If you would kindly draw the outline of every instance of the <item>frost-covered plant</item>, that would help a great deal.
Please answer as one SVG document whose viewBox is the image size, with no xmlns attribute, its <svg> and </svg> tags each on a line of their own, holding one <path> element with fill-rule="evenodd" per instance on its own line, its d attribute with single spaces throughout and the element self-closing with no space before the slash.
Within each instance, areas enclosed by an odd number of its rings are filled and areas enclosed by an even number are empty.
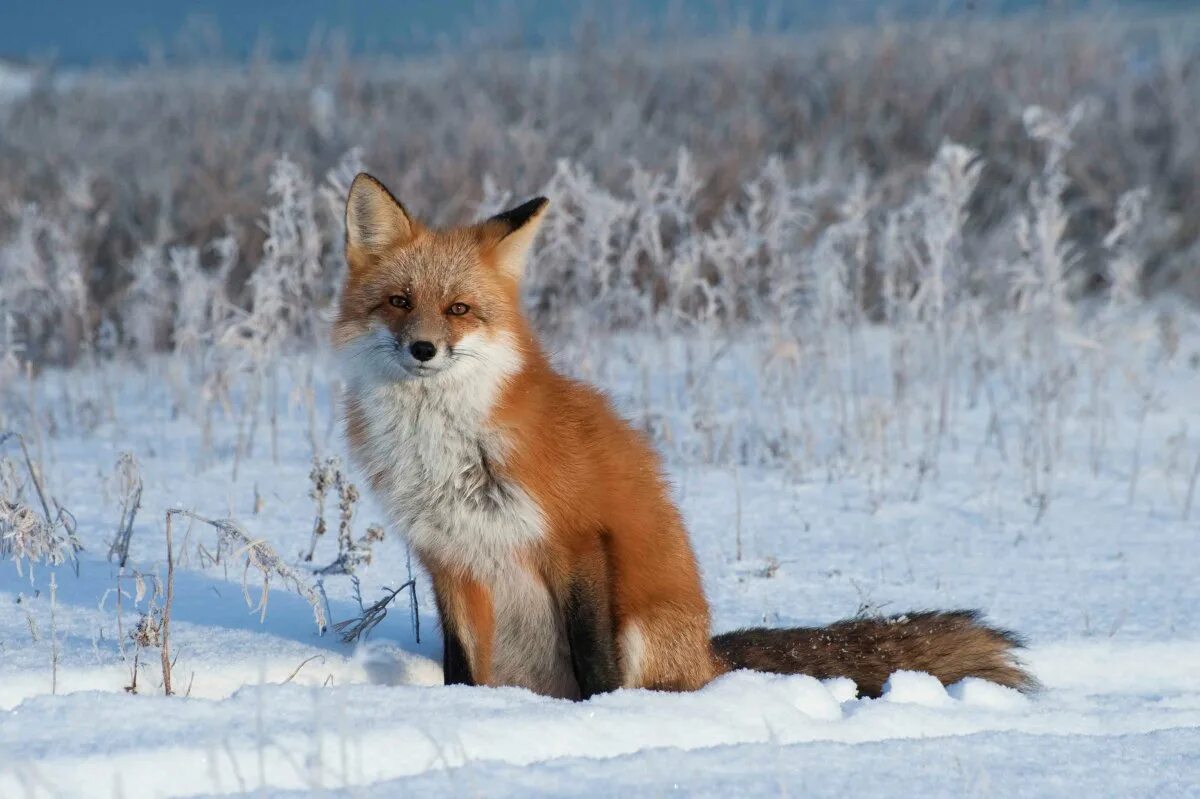
<svg viewBox="0 0 1200 799">
<path fill-rule="evenodd" d="M 337 285 L 342 200 L 350 172 L 367 164 L 434 223 L 459 222 L 507 192 L 513 200 L 548 187 L 559 221 L 573 236 L 547 236 L 541 247 L 552 266 L 532 274 L 537 322 L 545 329 L 568 330 L 582 313 L 592 324 L 620 324 L 673 296 L 679 324 L 705 313 L 754 310 L 776 289 L 780 256 L 804 262 L 824 229 L 842 219 L 832 208 L 856 171 L 868 174 L 880 219 L 929 190 L 921 176 L 944 140 L 968 142 L 988 161 L 969 224 L 954 233 L 980 263 L 1009 265 L 1010 227 L 1027 202 L 1026 186 L 1059 152 L 1079 203 L 1102 210 L 1123 192 L 1145 184 L 1163 209 L 1160 234 L 1145 242 L 1147 286 L 1188 265 L 1198 228 L 1169 223 L 1197 205 L 1195 116 L 1200 56 L 1191 27 L 1130 15 L 974 20 L 825 32 L 815 39 L 794 31 L 699 42 L 622 40 L 560 53 L 489 51 L 421 63 L 313 54 L 307 67 L 267 62 L 244 72 L 198 62 L 160 74 L 139 70 L 47 80 L 38 93 L 12 106 L 0 155 L 0 195 L 16 199 L 0 212 L 0 242 L 19 251 L 32 239 L 44 252 L 11 263 L 44 261 L 46 231 L 53 227 L 68 256 L 51 259 L 82 274 L 89 313 L 81 325 L 42 327 L 45 337 L 27 336 L 22 317 L 15 320 L 30 359 L 73 358 L 86 350 L 83 333 L 114 319 L 131 349 L 148 346 L 159 314 L 136 299 L 145 290 L 143 249 L 192 248 L 202 255 L 223 219 L 236 221 L 237 265 L 221 288 L 243 311 L 252 311 L 254 290 L 243 279 L 285 257 L 304 270 L 319 260 L 326 268 L 318 293 Z M 753 197 L 765 165 L 785 176 L 790 188 L 809 184 L 833 187 L 811 213 L 809 234 L 782 249 L 778 234 L 784 203 Z M 1066 129 L 1056 115 L 1030 111 L 1029 129 L 1046 147 L 1029 147 L 1017 108 L 1064 108 L 1088 91 L 1105 111 Z M 1096 250 L 1105 233 L 1100 214 L 1077 215 L 1069 237 L 1081 253 Z M 321 176 L 339 152 L 348 154 L 318 195 L 311 216 L 321 238 L 309 236 L 303 175 Z M 170 321 L 184 288 L 168 279 L 155 305 Z M 1105 259 L 1087 257 L 1073 266 L 1091 280 L 1105 273 Z M 862 282 L 869 312 L 877 314 L 873 264 Z M 254 218 L 267 200 L 268 258 Z M 21 315 L 41 315 L 38 304 L 8 303 Z M 680 146 L 688 152 L 688 175 L 678 173 Z M 32 226 L 25 210 L 35 203 L 41 221 Z M 280 154 L 295 168 L 287 179 Z M 57 305 L 78 309 L 64 294 Z M 684 207 L 678 231 L 671 218 Z"/>
<path fill-rule="evenodd" d="M 1142 257 L 1136 245 L 1149 197 L 1149 189 L 1142 187 L 1125 192 L 1118 198 L 1113 224 L 1102 243 L 1109 255 L 1109 307 L 1115 310 L 1131 307 L 1140 296 Z"/>
<path fill-rule="evenodd" d="M 909 292 L 908 311 L 931 332 L 940 368 L 946 370 L 952 336 L 956 333 L 960 320 L 955 318 L 970 290 L 970 264 L 962 249 L 962 239 L 968 219 L 968 206 L 982 173 L 983 163 L 977 152 L 959 144 L 947 141 L 943 143 L 926 174 L 926 192 L 915 201 L 915 210 L 919 219 L 916 247 L 915 273 Z M 943 406 L 940 427 L 945 423 Z M 943 374 L 943 383 L 948 376 Z"/>
<path fill-rule="evenodd" d="M 616 269 L 621 258 L 622 234 L 628 231 L 632 212 L 627 202 L 600 188 L 586 170 L 568 160 L 560 160 L 544 192 L 555 197 L 554 212 L 547 220 L 534 257 L 534 264 L 555 264 L 554 269 L 530 270 L 526 280 L 527 301 L 533 310 L 555 306 L 565 309 L 559 318 L 562 325 L 570 326 L 596 308 L 618 309 L 622 318 L 628 318 L 629 311 L 613 296 L 629 288 L 625 277 Z M 488 199 L 493 203 L 505 194 L 500 194 Z"/>
<path fill-rule="evenodd" d="M 926 423 L 935 432 L 927 438 L 930 446 L 922 456 L 926 468 L 935 465 L 941 442 L 948 430 L 952 402 L 958 383 L 958 365 L 964 355 L 961 345 L 972 303 L 970 262 L 962 248 L 963 233 L 968 221 L 969 204 L 982 173 L 983 163 L 977 152 L 948 140 L 942 144 L 925 177 L 925 190 L 889 219 L 889 242 L 891 259 L 886 259 L 884 301 L 890 320 L 897 324 L 894 385 L 899 386 L 912 377 L 900 377 L 914 364 L 907 358 L 911 346 L 925 346 L 930 349 L 927 362 L 933 371 L 929 377 L 937 388 L 936 412 Z"/>
<path fill-rule="evenodd" d="M 127 664 L 130 671 L 130 681 L 125 687 L 126 692 L 135 694 L 139 692 L 138 681 L 147 650 L 164 648 L 169 632 L 169 611 L 162 603 L 164 592 L 162 583 L 156 574 L 146 574 L 135 569 L 128 573 L 122 567 L 117 576 L 116 587 L 112 590 L 116 597 L 116 622 L 118 634 L 117 642 L 122 658 Z M 145 601 L 145 608 L 138 610 L 138 619 L 133 628 L 124 631 L 122 606 L 124 598 L 132 599 L 135 609 Z M 127 641 L 133 644 L 132 657 L 129 657 L 126 647 Z M 129 594 L 123 584 L 132 583 L 133 593 Z M 168 682 L 169 667 L 164 674 L 164 687 Z"/>
<path fill-rule="evenodd" d="M 340 464 L 339 458 L 333 457 L 327 458 L 324 462 L 314 457 L 309 477 L 311 485 L 309 495 L 313 499 L 315 507 L 314 520 L 309 549 L 303 556 L 304 561 L 311 562 L 318 542 L 327 531 L 327 525 L 325 517 L 326 497 L 337 480 L 337 474 Z"/>
<path fill-rule="evenodd" d="M 318 629 L 322 632 L 328 627 L 324 601 L 318 588 L 314 586 L 302 575 L 281 559 L 274 548 L 265 541 L 253 538 L 239 523 L 232 519 L 210 519 L 187 510 L 173 509 L 168 511 L 168 517 L 180 515 L 188 517 L 214 528 L 219 536 L 214 559 L 219 562 L 231 559 L 242 559 L 244 567 L 242 586 L 246 603 L 260 614 L 260 619 L 265 620 L 267 612 L 271 577 L 276 577 L 307 601 L 311 606 Z M 260 594 L 256 606 L 249 592 L 248 581 L 252 568 L 262 580 Z"/>
<path fill-rule="evenodd" d="M 270 178 L 268 193 L 273 202 L 267 209 L 263 226 L 266 233 L 261 260 L 248 282 L 249 310 L 239 315 L 222 335 L 223 344 L 242 349 L 251 363 L 256 365 L 274 359 L 289 336 L 297 336 L 301 340 L 311 340 L 310 332 L 316 320 L 310 310 L 327 302 L 332 282 L 324 272 L 321 259 L 322 234 L 316 223 L 315 193 L 311 182 L 297 164 L 285 156 L 277 160 Z"/>
<path fill-rule="evenodd" d="M 4 318 L 5 351 L 40 360 L 60 361 L 69 360 L 90 350 L 92 335 L 89 313 L 87 278 L 78 243 L 82 224 L 75 213 L 68 213 L 65 218 L 48 213 L 37 204 L 20 205 L 14 212 L 15 229 L 11 237 L 0 244 L 0 317 Z"/>
<path fill-rule="evenodd" d="M 1022 456 L 1028 480 L 1029 499 L 1041 515 L 1052 496 L 1052 483 L 1062 446 L 1062 431 L 1076 375 L 1072 365 L 1075 348 L 1085 342 L 1078 332 L 1078 320 L 1073 302 L 1073 267 L 1079 259 L 1079 250 L 1067 235 L 1071 216 L 1066 204 L 1066 194 L 1070 181 L 1064 166 L 1076 127 L 1096 110 L 1090 102 L 1079 102 L 1061 116 L 1035 105 L 1025 110 L 1023 118 L 1027 134 L 1046 151 L 1043 172 L 1031 181 L 1028 190 L 1028 212 L 1017 216 L 1016 237 L 1021 252 L 1013 268 L 1011 294 L 1023 330 L 1019 348 L 1026 359 L 1019 371 L 1020 390 L 1027 395 L 1029 413 L 1022 426 Z"/>
<path fill-rule="evenodd" d="M 162 609 L 155 609 L 143 614 L 130 632 L 129 637 L 138 649 L 159 649 L 162 644 Z"/>
<path fill-rule="evenodd" d="M 271 427 L 271 449 L 273 458 L 277 458 L 277 413 L 278 407 L 276 361 L 288 342 L 312 342 L 321 326 L 321 316 L 313 310 L 326 306 L 333 293 L 333 283 L 322 261 L 322 232 L 317 225 L 315 191 L 309 179 L 294 161 L 283 157 L 277 160 L 270 179 L 269 194 L 275 202 L 267 209 L 264 227 L 267 234 L 261 260 L 248 281 L 249 309 L 238 313 L 220 334 L 219 342 L 224 349 L 237 354 L 236 366 L 251 375 L 251 384 L 240 424 L 249 426 L 239 436 L 237 465 L 253 446 L 264 390 Z"/>
<path fill-rule="evenodd" d="M 1083 353 L 1089 379 L 1086 406 L 1090 421 L 1088 434 L 1089 460 L 1093 473 L 1099 472 L 1105 459 L 1109 443 L 1109 428 L 1114 412 L 1110 398 L 1112 374 L 1114 370 L 1113 351 L 1126 346 L 1138 336 L 1130 336 L 1140 324 L 1137 320 L 1144 255 L 1140 246 L 1145 235 L 1144 226 L 1145 207 L 1149 199 L 1148 192 L 1143 188 L 1127 191 L 1118 198 L 1113 223 L 1103 240 L 1103 249 L 1108 262 L 1108 291 L 1106 301 L 1086 326 Z M 1132 377 L 1127 366 L 1124 372 Z"/>
<path fill-rule="evenodd" d="M 362 148 L 357 146 L 348 150 L 333 168 L 326 173 L 324 183 L 316 190 L 319 198 L 317 220 L 334 233 L 327 243 L 333 245 L 326 248 L 327 278 L 334 290 L 340 289 L 342 262 L 341 243 L 344 239 L 344 213 L 346 198 L 355 176 L 366 169 Z"/>
<path fill-rule="evenodd" d="M 224 277 L 220 269 L 214 272 L 201 268 L 200 251 L 192 247 L 172 247 L 167 254 L 167 267 L 177 287 L 172 336 L 175 351 L 185 356 L 192 356 L 212 343 L 216 327 L 225 315 L 225 305 L 222 286 Z"/>
<path fill-rule="evenodd" d="M 360 538 L 354 539 L 348 526 L 344 528 L 345 534 L 339 534 L 339 553 L 332 563 L 319 570 L 319 574 L 344 574 L 353 575 L 359 566 L 369 565 L 373 558 L 373 546 L 385 539 L 385 530 L 381 525 L 373 524 L 368 527 Z"/>
<path fill-rule="evenodd" d="M 389 605 L 403 592 L 407 590 L 409 594 L 411 618 L 416 639 L 420 643 L 420 634 L 419 607 L 417 602 L 416 581 L 413 577 L 410 568 L 408 579 L 396 589 L 384 587 L 384 596 L 369 606 L 365 605 L 361 593 L 361 586 L 357 577 L 351 577 L 354 597 L 360 608 L 361 613 L 358 617 L 337 622 L 334 627 L 345 643 L 352 643 L 368 637 L 373 629 L 387 617 Z"/>
<path fill-rule="evenodd" d="M 264 321 L 272 317 L 287 322 L 290 332 L 305 339 L 311 338 L 309 332 L 316 321 L 312 314 L 302 312 L 305 308 L 320 307 L 327 299 L 332 282 L 324 272 L 321 261 L 322 233 L 316 222 L 314 186 L 299 165 L 285 156 L 277 161 L 269 183 L 268 194 L 275 201 L 267 210 L 265 226 L 267 237 L 263 246 L 263 256 L 256 271 L 265 273 L 262 281 L 252 278 L 252 314 L 257 314 L 260 305 L 264 306 L 260 321 L 262 334 L 269 339 L 272 333 Z"/>
<path fill-rule="evenodd" d="M 212 346 L 233 310 L 224 289 L 229 272 L 236 263 L 235 239 L 227 235 L 212 242 L 210 247 L 217 256 L 216 269 L 207 269 L 202 264 L 201 252 L 195 247 L 179 246 L 168 248 L 161 275 L 154 267 L 157 256 L 153 251 L 146 251 L 140 256 L 144 270 L 142 287 L 131 293 L 131 302 L 151 305 L 151 309 L 129 308 L 130 316 L 135 322 L 134 331 L 144 335 L 152 335 L 158 324 L 159 314 L 164 305 L 160 298 L 141 298 L 142 291 L 160 285 L 160 280 L 174 287 L 174 303 L 165 306 L 170 316 L 171 345 L 175 356 L 170 365 L 169 378 L 174 394 L 176 406 L 202 422 L 204 430 L 202 457 L 211 449 L 211 433 L 213 405 L 226 397 L 228 364 L 222 353 Z"/>
<path fill-rule="evenodd" d="M 871 508 L 891 496 L 916 496 L 925 477 L 936 474 L 942 449 L 972 438 L 963 424 L 978 401 L 988 402 L 987 445 L 1028 471 L 1031 502 L 1045 504 L 1072 412 L 1084 407 L 1095 421 L 1111 415 L 1108 351 L 1119 342 L 1117 316 L 1141 314 L 1137 298 L 1177 198 L 1160 196 L 1160 163 L 1150 158 L 1132 185 L 1120 162 L 1134 145 L 1114 146 L 1113 173 L 1077 177 L 1100 162 L 1095 129 L 1112 123 L 1087 103 L 1070 105 L 1074 92 L 1047 89 L 1041 106 L 1020 114 L 1026 95 L 1014 89 L 976 109 L 988 125 L 952 125 L 943 114 L 909 120 L 905 107 L 895 109 L 907 149 L 882 126 L 864 123 L 852 143 L 841 126 L 817 130 L 832 92 L 852 86 L 831 66 L 812 75 L 813 87 L 782 94 L 803 125 L 767 124 L 753 102 L 735 116 L 719 108 L 720 136 L 658 138 L 654 126 L 693 118 L 694 109 L 669 102 L 645 117 L 637 104 L 617 103 L 598 129 L 591 109 L 567 105 L 568 124 L 529 115 L 524 93 L 485 144 L 435 114 L 418 142 L 400 134 L 395 155 L 342 123 L 320 130 L 320 159 L 289 135 L 246 154 L 254 162 L 253 197 L 241 199 L 215 242 L 211 214 L 203 237 L 179 235 L 184 197 L 163 197 L 151 229 L 131 238 L 115 319 L 129 348 L 147 354 L 168 326 L 174 352 L 165 369 L 179 409 L 202 421 L 201 458 L 235 448 L 234 475 L 253 451 L 261 420 L 271 419 L 271 453 L 277 454 L 276 416 L 304 406 L 312 453 L 320 451 L 314 407 L 338 387 L 320 362 L 324 325 L 342 278 L 342 206 L 349 181 L 364 166 L 380 175 L 423 219 L 435 224 L 472 220 L 540 192 L 553 200 L 522 292 L 535 327 L 565 369 L 605 385 L 626 413 L 674 460 L 725 465 L 780 464 L 804 479 L 853 471 L 867 476 Z M 730 59 L 730 73 L 757 82 L 759 57 L 777 66 L 782 87 L 798 88 L 793 61 L 758 52 Z M 344 86 L 324 80 L 340 113 L 383 107 L 350 76 Z M 614 82 L 645 73 L 676 81 L 678 65 L 654 59 L 611 63 Z M 553 89 L 518 61 L 498 63 L 497 85 L 524 74 L 531 95 Z M 38 206 L 76 241 L 73 218 L 52 196 Z M 458 95 L 485 120 L 498 111 L 490 94 Z M 21 248 L 22 228 L 15 216 L 0 225 L 7 246 Z M 776 95 L 761 83 L 728 89 L 743 100 Z M 442 96 L 400 93 L 397 103 L 439 106 Z M 363 539 L 339 535 L 338 559 L 344 563 Z M 878 98 L 836 95 L 838 102 L 879 110 Z M 1098 274 L 1111 286 L 1107 303 L 1090 303 Z M 1094 422 L 1094 463 L 1104 453 L 1104 425 Z M 1153 231 L 1135 223 L 1144 204 L 1153 202 Z M 24 323 L 14 316 L 12 341 L 23 346 Z M 317 507 L 313 545 L 324 530 L 324 508 Z M 1099 223 L 1119 195 L 1112 227 Z M 688 53 L 680 63 L 707 64 L 702 54 Z M 392 75 L 379 85 L 412 88 Z M 1126 192 L 1144 182 L 1152 194 Z M 330 153 L 346 155 L 329 169 Z"/>
<path fill-rule="evenodd" d="M 819 349 L 815 353 L 820 363 L 823 388 L 834 400 L 837 424 L 842 441 L 849 442 L 862 421 L 858 399 L 861 393 L 859 379 L 862 366 L 860 332 L 865 319 L 862 301 L 869 249 L 871 200 L 865 176 L 859 174 L 851 184 L 839 208 L 840 220 L 826 228 L 813 249 L 813 319 L 818 329 L 824 331 Z"/>
<path fill-rule="evenodd" d="M 112 479 L 114 488 L 119 498 L 120 506 L 120 514 L 114 538 L 110 545 L 108 556 L 110 561 L 115 560 L 119 567 L 124 567 L 128 559 L 134 521 L 141 506 L 143 483 L 139 462 L 131 452 L 125 452 L 119 456 Z"/>
<path fill-rule="evenodd" d="M 25 349 L 18 328 L 17 317 L 7 302 L 0 300 L 0 385 L 8 386 L 15 377 L 19 375 Z M 0 288 L 0 294 L 4 289 Z"/>
<path fill-rule="evenodd" d="M 378 525 L 370 525 L 361 537 L 356 539 L 353 530 L 353 520 L 359 497 L 358 489 L 349 479 L 342 467 L 340 458 L 333 456 L 322 461 L 314 459 L 310 475 L 311 486 L 309 494 L 315 505 L 315 516 L 309 551 L 304 554 L 304 560 L 311 562 L 318 541 L 328 529 L 325 517 L 326 496 L 331 490 L 337 493 L 339 510 L 337 537 L 338 554 L 332 563 L 315 570 L 320 574 L 353 574 L 359 565 L 369 565 L 373 556 L 373 545 L 384 539 L 384 528 Z"/>
<path fill-rule="evenodd" d="M 1029 187 L 1029 214 L 1017 217 L 1016 237 L 1023 253 L 1016 266 L 1012 288 L 1012 295 L 1017 311 L 1053 331 L 1070 322 L 1074 310 L 1070 301 L 1070 267 L 1077 253 L 1065 234 L 1070 219 L 1063 198 L 1068 182 L 1067 175 L 1057 168 L 1051 168 L 1042 178 Z"/>
<path fill-rule="evenodd" d="M 740 212 L 727 212 L 728 238 L 740 243 L 744 251 L 742 259 L 748 268 L 745 273 L 730 275 L 737 281 L 742 303 L 756 310 L 755 316 L 765 321 L 774 321 L 786 328 L 793 327 L 810 306 L 813 276 L 804 264 L 805 237 L 812 229 L 816 220 L 815 211 L 821 194 L 828 191 L 827 187 L 807 184 L 789 175 L 783 158 L 773 155 L 744 187 L 745 199 Z"/>
<path fill-rule="evenodd" d="M 161 248 L 147 245 L 143 247 L 128 265 L 133 279 L 128 289 L 122 313 L 122 320 L 125 339 L 135 353 L 145 356 L 162 349 L 171 328 L 173 304 L 165 301 L 171 294 L 167 276 L 173 272 L 178 278 L 178 271 L 167 267 Z M 177 344 L 185 337 L 177 334 L 175 340 Z M 180 312 L 192 312 L 188 307 Z"/>
<path fill-rule="evenodd" d="M 34 565 L 40 563 L 55 566 L 74 559 L 81 546 L 70 524 L 61 511 L 51 519 L 27 503 L 25 497 L 25 485 L 18 476 L 19 469 L 10 459 L 0 459 L 0 556 L 10 559 L 15 563 L 19 575 L 24 575 L 24 568 L 29 567 L 31 579 Z"/>
</svg>

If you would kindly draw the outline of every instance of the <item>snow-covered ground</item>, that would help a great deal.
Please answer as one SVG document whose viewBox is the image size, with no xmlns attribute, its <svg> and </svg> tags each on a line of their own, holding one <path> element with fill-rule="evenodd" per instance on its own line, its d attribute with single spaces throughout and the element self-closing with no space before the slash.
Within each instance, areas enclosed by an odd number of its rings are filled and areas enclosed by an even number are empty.
<svg viewBox="0 0 1200 799">
<path fill-rule="evenodd" d="M 77 567 L 4 563 L 0 577 L 0 744 L 0 796 L 155 796 L 267 794 L 339 789 L 347 795 L 927 795 L 1195 795 L 1200 766 L 1200 506 L 1184 514 L 1192 466 L 1200 452 L 1200 338 L 1187 326 L 1174 359 L 1153 372 L 1153 404 L 1133 390 L 1113 388 L 1104 459 L 1089 463 L 1085 441 L 1094 425 L 1081 414 L 1066 420 L 1048 505 L 1034 507 L 1013 440 L 1001 447 L 987 409 L 962 410 L 931 474 L 899 453 L 887 470 L 720 467 L 674 462 L 670 470 L 701 561 L 717 627 L 825 623 L 857 612 L 976 606 L 1030 640 L 1026 661 L 1046 688 L 1028 697 L 976 680 L 945 689 L 925 675 L 898 673 L 881 700 L 857 699 L 852 683 L 735 673 L 690 696 L 625 690 L 580 704 L 545 699 L 517 689 L 440 687 L 439 635 L 427 582 L 418 571 L 419 643 L 405 592 L 363 646 L 343 645 L 334 631 L 319 636 L 308 602 L 274 578 L 263 614 L 260 577 L 235 550 L 214 564 L 217 531 L 181 517 L 172 524 L 176 565 L 170 639 L 176 697 L 163 697 L 158 649 L 139 649 L 127 635 L 153 601 L 154 577 L 166 579 L 164 512 L 178 506 L 212 518 L 229 516 L 296 566 L 313 530 L 310 431 L 325 454 L 340 452 L 328 390 L 318 384 L 311 424 L 301 390 L 282 390 L 277 459 L 271 457 L 264 420 L 258 447 L 232 480 L 233 422 L 217 422 L 210 455 L 201 425 L 173 409 L 162 365 L 57 375 L 13 393 L 42 408 L 45 430 L 24 430 L 50 492 L 75 515 L 82 545 Z M 121 510 L 113 468 L 124 451 L 139 461 L 145 489 L 124 574 L 105 557 Z M 390 536 L 359 571 L 361 597 L 369 604 L 408 578 L 404 546 Z M 360 614 L 350 578 L 324 578 L 331 623 Z M 366 499 L 354 519 L 357 533 L 382 516 Z M 336 551 L 332 530 L 318 545 L 314 563 L 330 563 Z M 10 440 L 3 453 L 20 465 L 19 450 Z M 128 690 L 138 653 L 137 693 Z"/>
</svg>

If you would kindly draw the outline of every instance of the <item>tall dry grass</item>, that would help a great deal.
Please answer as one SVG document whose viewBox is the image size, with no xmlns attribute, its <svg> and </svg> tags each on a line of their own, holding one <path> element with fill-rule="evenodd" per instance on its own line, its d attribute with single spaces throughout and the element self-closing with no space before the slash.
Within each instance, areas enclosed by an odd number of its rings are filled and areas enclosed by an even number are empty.
<svg viewBox="0 0 1200 799">
<path fill-rule="evenodd" d="M 28 96 L 0 108 L 0 273 L 6 334 L 35 362 L 72 362 L 91 350 L 173 346 L 168 325 L 138 325 L 122 310 L 137 301 L 158 304 L 166 317 L 204 313 L 181 302 L 199 280 L 219 281 L 223 301 L 252 314 L 281 229 L 260 210 L 275 205 L 288 180 L 318 181 L 352 154 L 433 222 L 461 221 L 492 205 L 500 188 L 514 199 L 569 182 L 590 181 L 596 196 L 571 212 L 590 230 L 606 226 L 607 194 L 647 204 L 686 151 L 686 203 L 661 231 L 661 247 L 684 250 L 696 236 L 720 236 L 731 218 L 754 213 L 750 185 L 803 193 L 808 218 L 790 248 L 803 259 L 834 224 L 853 190 L 870 203 L 866 249 L 855 281 L 865 313 L 877 320 L 887 311 L 878 220 L 920 194 L 925 170 L 947 140 L 984 155 L 958 246 L 976 260 L 997 258 L 1044 159 L 1044 148 L 1025 134 L 1022 113 L 1032 105 L 1063 114 L 1084 99 L 1090 110 L 1064 157 L 1067 238 L 1076 254 L 1068 276 L 1075 294 L 1107 284 L 1103 242 L 1122 194 L 1146 187 L 1148 227 L 1140 243 L 1148 284 L 1197 290 L 1196 247 L 1200 201 L 1200 16 L 1184 15 L 1162 20 L 1098 14 L 1062 19 L 1036 17 L 897 25 L 773 38 L 759 35 L 664 43 L 632 41 L 550 55 L 483 51 L 409 62 L 357 59 L 318 50 L 303 64 L 198 65 L 51 75 Z M 307 211 L 322 237 L 302 243 L 296 269 L 337 269 L 338 211 L 317 194 Z M 663 297 L 664 265 L 650 257 L 628 273 L 651 306 Z M 546 281 L 583 296 L 578 267 L 546 260 Z M 745 295 L 767 290 L 757 273 Z M 544 302 L 537 310 L 550 323 L 557 321 Z M 600 249 L 624 246 L 620 232 Z"/>
</svg>

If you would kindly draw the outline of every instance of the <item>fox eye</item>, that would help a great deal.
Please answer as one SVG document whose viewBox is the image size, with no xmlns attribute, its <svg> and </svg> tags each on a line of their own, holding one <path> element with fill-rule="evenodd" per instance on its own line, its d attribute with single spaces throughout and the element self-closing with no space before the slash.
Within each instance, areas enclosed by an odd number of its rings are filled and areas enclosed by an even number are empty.
<svg viewBox="0 0 1200 799">
<path fill-rule="evenodd" d="M 412 308 L 410 299 L 404 295 L 393 295 L 389 297 L 388 301 L 391 306 L 408 310 Z"/>
<path fill-rule="evenodd" d="M 465 314 L 470 310 L 470 306 L 461 302 L 456 302 L 449 307 L 448 312 L 452 315 L 460 316 Z"/>
</svg>

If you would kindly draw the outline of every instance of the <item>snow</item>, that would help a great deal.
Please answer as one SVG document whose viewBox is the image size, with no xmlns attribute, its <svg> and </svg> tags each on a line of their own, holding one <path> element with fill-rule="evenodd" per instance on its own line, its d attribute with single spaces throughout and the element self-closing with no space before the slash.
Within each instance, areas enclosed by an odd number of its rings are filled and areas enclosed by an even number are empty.
<svg viewBox="0 0 1200 799">
<path fill-rule="evenodd" d="M 951 706 L 953 702 L 941 682 L 931 675 L 924 673 L 905 670 L 898 670 L 892 674 L 884 684 L 882 699 L 893 703 L 922 705 L 928 707 L 938 708 Z"/>
<path fill-rule="evenodd" d="M 977 678 L 965 678 L 965 679 L 944 689 L 946 694 L 965 705 L 1002 711 L 1024 709 L 1029 700 L 1025 695 L 1013 689 Z"/>
<path fill-rule="evenodd" d="M 968 682 L 946 692 L 931 678 L 907 673 L 879 700 L 846 698 L 810 677 L 734 673 L 689 696 L 623 690 L 582 704 L 542 698 L 521 690 L 374 685 L 246 685 L 223 699 L 134 696 L 95 690 L 68 696 L 30 698 L 0 719 L 0 737 L 9 767 L 0 794 L 18 796 L 21 785 L 44 784 L 76 796 L 108 796 L 118 785 L 142 795 L 169 796 L 248 790 L 263 785 L 283 789 L 374 785 L 381 795 L 408 793 L 408 783 L 380 784 L 444 769 L 455 773 L 412 784 L 467 785 L 501 765 L 551 767 L 561 774 L 564 762 L 578 761 L 593 776 L 591 789 L 610 794 L 596 760 L 611 761 L 612 773 L 631 779 L 637 774 L 659 785 L 672 775 L 697 775 L 686 764 L 702 764 L 702 772 L 731 771 L 740 760 L 821 763 L 826 751 L 848 772 L 858 771 L 857 762 L 905 763 L 896 754 L 932 751 L 915 743 L 928 738 L 948 739 L 955 757 L 940 747 L 922 769 L 927 780 L 998 770 L 994 748 L 1024 747 L 1023 758 L 1036 765 L 1029 740 L 1041 740 L 1046 754 L 1103 749 L 1086 738 L 1122 738 L 1148 755 L 1167 757 L 1179 742 L 1200 740 L 1200 679 L 1182 680 L 1165 692 L 1145 691 L 1137 680 L 1077 690 L 1051 682 L 1039 698 L 1000 697 L 1007 689 Z M 744 786 L 772 793 L 777 770 L 742 767 Z M 1200 764 L 1200 750 L 1178 749 L 1178 761 L 1194 775 Z M 523 795 L 523 781 L 488 781 L 490 791 Z M 1194 648 L 1176 654 L 1196 672 L 1200 653 Z M 1071 657 L 1089 659 L 1098 649 L 1081 642 Z M 1127 665 L 1137 664 L 1145 653 L 1131 646 Z M 682 757 L 683 752 L 711 752 L 713 757 Z M 902 690 L 907 697 L 899 704 L 892 695 Z"/>
<path fill-rule="evenodd" d="M 335 795 L 803 795 L 1188 795 L 1200 779 L 1200 515 L 1183 518 L 1180 473 L 1171 468 L 1168 441 L 1200 426 L 1200 370 L 1190 365 L 1166 372 L 1142 428 L 1141 476 L 1131 502 L 1129 460 L 1114 454 L 1096 470 L 1081 457 L 1062 460 L 1048 508 L 1031 508 L 1020 472 L 983 444 L 986 419 L 963 421 L 915 499 L 906 488 L 881 502 L 867 475 L 671 463 L 671 476 L 694 539 L 718 631 L 741 625 L 821 624 L 865 610 L 978 607 L 1031 642 L 1024 659 L 1045 688 L 1031 697 L 973 678 L 945 688 L 926 674 L 896 672 L 878 700 L 859 698 L 849 681 L 732 673 L 691 695 L 622 690 L 581 704 L 548 699 L 521 690 L 440 686 L 440 643 L 427 580 L 418 572 L 419 643 L 404 592 L 365 645 L 344 645 L 333 631 L 319 636 L 307 601 L 274 580 L 263 619 L 259 611 L 260 579 L 233 555 L 213 565 L 214 530 L 181 518 L 174 521 L 175 577 L 171 640 L 177 696 L 163 697 L 157 648 L 141 653 L 136 694 L 129 691 L 133 645 L 126 636 L 150 601 L 154 576 L 165 579 L 164 512 L 179 506 L 209 517 L 231 516 L 295 565 L 312 532 L 309 425 L 303 406 L 281 402 L 278 461 L 261 444 L 231 480 L 232 422 L 205 456 L 200 428 L 165 399 L 160 365 L 47 376 L 38 390 L 59 423 L 54 435 L 30 436 L 31 449 L 43 455 L 48 489 L 76 516 L 84 550 L 74 568 L 4 564 L 0 573 L 0 725 L 0 796 L 298 795 L 319 789 Z M 112 471 L 125 450 L 137 456 L 146 486 L 125 574 L 118 633 L 118 567 L 104 558 L 120 512 Z M 390 537 L 359 572 L 362 599 L 369 603 L 407 579 L 405 547 Z M 1110 453 L 1131 453 L 1138 434 L 1133 397 L 1115 397 Z M 333 622 L 360 613 L 349 578 L 323 580 Z M 317 391 L 317 439 L 326 452 L 340 452 L 329 391 Z M 66 410 L 69 397 L 111 398 L 112 415 L 72 424 Z M 383 517 L 368 499 L 355 517 L 358 531 Z M 319 544 L 314 563 L 329 563 L 336 555 L 332 533 Z M 896 484 L 915 479 L 916 465 L 896 463 Z M 1191 333 L 1182 350 L 1200 353 L 1200 338 Z M 146 575 L 140 601 L 133 571 Z"/>
</svg>

